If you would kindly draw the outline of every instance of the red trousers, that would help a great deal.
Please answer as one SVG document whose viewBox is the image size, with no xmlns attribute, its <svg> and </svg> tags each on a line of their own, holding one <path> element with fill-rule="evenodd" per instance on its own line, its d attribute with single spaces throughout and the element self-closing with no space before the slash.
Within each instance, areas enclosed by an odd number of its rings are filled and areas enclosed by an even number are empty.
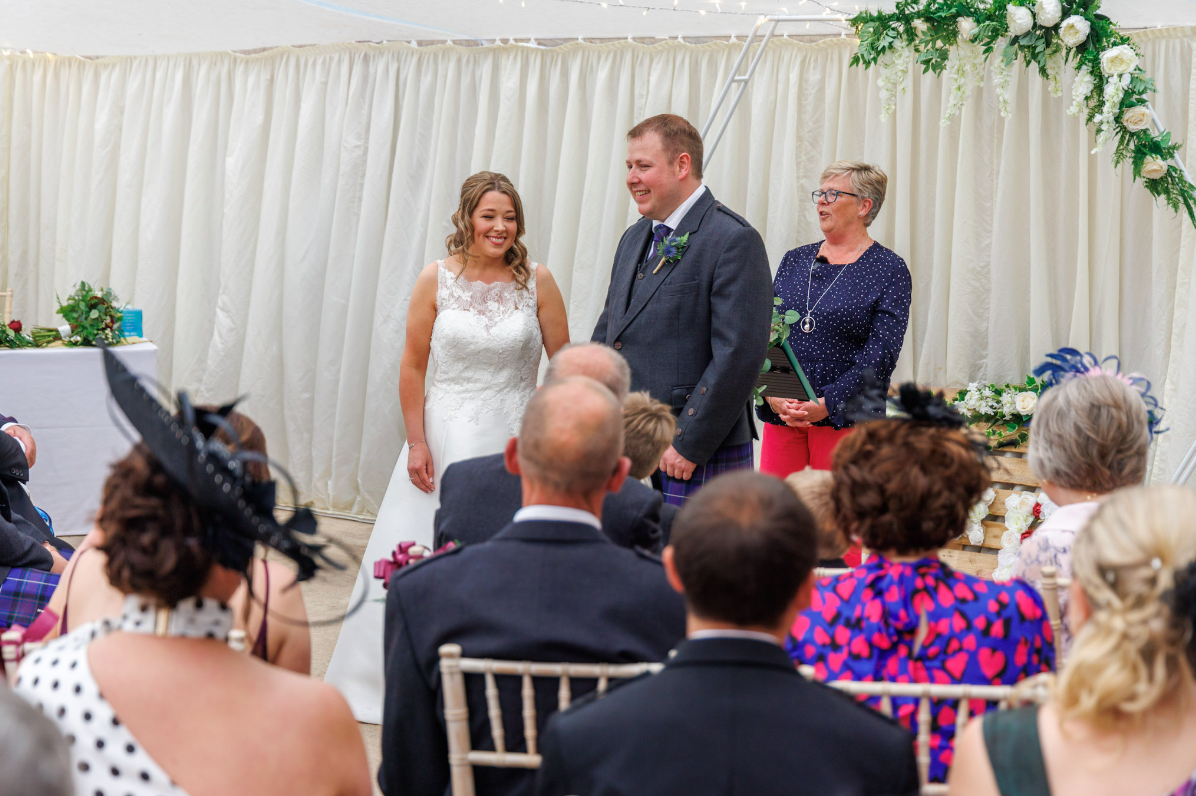
<svg viewBox="0 0 1196 796">
<path fill-rule="evenodd" d="M 812 426 L 798 428 L 765 423 L 763 429 L 760 471 L 783 478 L 794 472 L 810 467 L 821 470 L 831 470 L 831 459 L 834 448 L 852 429 L 836 429 L 829 427 Z"/>
</svg>

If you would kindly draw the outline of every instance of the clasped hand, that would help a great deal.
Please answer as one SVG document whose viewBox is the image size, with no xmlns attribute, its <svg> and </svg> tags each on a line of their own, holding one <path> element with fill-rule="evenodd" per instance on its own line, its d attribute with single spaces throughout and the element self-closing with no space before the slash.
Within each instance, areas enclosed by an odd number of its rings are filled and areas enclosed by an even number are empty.
<svg viewBox="0 0 1196 796">
<path fill-rule="evenodd" d="M 807 427 L 829 416 L 825 406 L 825 398 L 821 398 L 816 401 L 799 401 L 799 400 L 771 397 L 767 399 L 770 406 L 773 410 L 788 427 Z"/>
<path fill-rule="evenodd" d="M 32 435 L 27 428 L 19 425 L 11 425 L 2 432 L 20 441 L 23 445 L 28 466 L 31 467 L 35 464 L 36 458 L 36 444 Z"/>
</svg>

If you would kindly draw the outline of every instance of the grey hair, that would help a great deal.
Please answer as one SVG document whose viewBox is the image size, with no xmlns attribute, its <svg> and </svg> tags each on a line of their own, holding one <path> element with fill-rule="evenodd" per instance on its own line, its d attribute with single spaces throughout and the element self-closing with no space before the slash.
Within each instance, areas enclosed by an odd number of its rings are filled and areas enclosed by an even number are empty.
<svg viewBox="0 0 1196 796">
<path fill-rule="evenodd" d="M 547 384 L 535 393 L 526 407 L 518 440 L 518 459 L 524 478 L 545 485 L 559 493 L 571 495 L 586 495 L 603 488 L 618 467 L 624 444 L 622 407 L 611 392 L 594 379 L 583 376 L 562 378 Z"/>
<path fill-rule="evenodd" d="M 71 796 L 75 793 L 68 745 L 55 724 L 10 690 L 0 687 L 0 782 L 4 793 L 20 794 L 24 796 Z"/>
<path fill-rule="evenodd" d="M 865 227 L 869 227 L 878 215 L 886 195 L 888 178 L 884 171 L 877 166 L 858 161 L 841 160 L 833 163 L 826 167 L 820 177 L 820 183 L 832 177 L 845 175 L 849 176 L 852 191 L 857 194 L 860 201 L 867 199 L 872 201 L 871 208 L 863 220 Z"/>
<path fill-rule="evenodd" d="M 1038 478 L 1069 489 L 1105 494 L 1121 487 L 1142 483 L 1146 472 L 1149 438 L 1146 406 L 1136 390 L 1115 375 L 1078 376 L 1045 391 L 1032 418 L 1028 457 L 1031 470 Z"/>
<path fill-rule="evenodd" d="M 569 343 L 561 347 L 550 360 L 544 379 L 544 385 L 569 377 L 584 376 L 594 379 L 609 389 L 621 405 L 625 402 L 630 392 L 631 376 L 630 368 L 625 358 L 611 347 L 601 343 Z"/>
</svg>

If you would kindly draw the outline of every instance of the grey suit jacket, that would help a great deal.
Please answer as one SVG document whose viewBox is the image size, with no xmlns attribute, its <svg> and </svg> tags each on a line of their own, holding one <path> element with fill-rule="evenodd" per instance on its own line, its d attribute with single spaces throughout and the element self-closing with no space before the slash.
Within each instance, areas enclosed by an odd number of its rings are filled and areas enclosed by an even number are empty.
<svg viewBox="0 0 1196 796">
<path fill-rule="evenodd" d="M 625 232 L 617 248 L 606 303 L 591 339 L 614 346 L 627 360 L 632 370 L 632 390 L 647 390 L 654 398 L 671 406 L 678 419 L 673 448 L 688 460 L 703 466 L 720 447 L 747 443 L 756 436 L 749 400 L 767 352 L 772 310 L 772 278 L 763 241 L 749 223 L 717 201 L 708 189 L 680 222 L 673 236 L 689 234 L 688 245 L 680 260 L 653 272 L 660 258 L 654 255 L 629 307 L 628 297 L 652 237 L 652 222 L 644 217 Z"/>
</svg>

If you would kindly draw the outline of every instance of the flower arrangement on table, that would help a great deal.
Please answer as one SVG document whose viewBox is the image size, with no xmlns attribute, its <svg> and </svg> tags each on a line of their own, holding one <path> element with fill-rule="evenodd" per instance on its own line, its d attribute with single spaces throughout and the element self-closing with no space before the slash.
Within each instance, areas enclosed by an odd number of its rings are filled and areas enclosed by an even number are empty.
<svg viewBox="0 0 1196 796">
<path fill-rule="evenodd" d="M 1022 491 L 1012 493 L 1005 499 L 1004 531 L 1001 538 L 1002 545 L 997 555 L 997 566 L 992 576 L 995 581 L 1008 581 L 1012 575 L 1012 568 L 1017 559 L 1021 543 L 1032 534 L 1036 527 L 1051 516 L 1058 507 L 1043 492 Z M 964 535 L 968 543 L 974 545 L 982 545 L 986 534 L 982 522 L 989 514 L 997 492 L 990 487 L 984 492 L 980 501 L 970 510 Z"/>
<path fill-rule="evenodd" d="M 1021 60 L 1040 74 L 1053 97 L 1063 96 L 1062 75 L 1069 62 L 1076 72 L 1068 115 L 1085 114 L 1086 122 L 1096 130 L 1095 154 L 1115 139 L 1114 166 L 1130 161 L 1134 180 L 1141 179 L 1152 196 L 1163 199 L 1174 212 L 1185 211 L 1196 226 L 1196 189 L 1177 155 L 1180 146 L 1160 124 L 1146 96 L 1157 91 L 1154 81 L 1143 71 L 1139 46 L 1105 15 L 1098 13 L 1101 0 L 1073 0 L 1065 4 L 1058 0 L 899 0 L 893 11 L 862 11 L 850 19 L 860 41 L 851 65 L 878 66 L 883 122 L 894 112 L 897 96 L 905 92 L 909 70 L 915 59 L 924 72 L 946 73 L 952 87 L 942 123 L 947 124 L 964 106 L 974 85 L 983 84 L 986 63 L 994 52 L 1000 53 L 992 68 L 1001 116 L 1010 116 L 1008 94 L 1014 62 Z"/>
<path fill-rule="evenodd" d="M 964 417 L 969 426 L 983 426 L 984 433 L 989 439 L 989 450 L 1025 445 L 1029 441 L 1026 427 L 1033 415 L 1044 384 L 1033 376 L 1028 376 L 1023 383 L 983 384 L 976 382 L 971 383 L 957 394 L 951 403 Z"/>
<path fill-rule="evenodd" d="M 783 314 L 778 310 L 783 301 L 782 297 L 773 297 L 772 319 L 770 330 L 769 349 L 781 346 L 787 341 L 791 333 L 791 326 L 799 320 L 799 313 L 790 309 Z M 763 391 L 766 387 L 758 384 L 753 389 L 753 399 L 755 406 L 764 405 Z M 766 373 L 772 368 L 772 361 L 766 358 L 761 369 L 761 373 Z"/>
<path fill-rule="evenodd" d="M 37 346 L 44 346 L 62 340 L 66 345 L 81 346 L 95 346 L 97 338 L 110 345 L 118 344 L 123 340 L 122 313 L 117 296 L 111 288 L 94 288 L 86 282 L 80 282 L 65 302 L 58 298 L 58 314 L 67 322 L 59 327 L 33 327 L 31 338 Z"/>
<path fill-rule="evenodd" d="M 0 325 L 0 348 L 10 348 L 8 349 L 33 347 L 35 344 L 31 336 L 23 331 L 23 325 L 21 321 L 15 319 L 4 325 Z"/>
</svg>

